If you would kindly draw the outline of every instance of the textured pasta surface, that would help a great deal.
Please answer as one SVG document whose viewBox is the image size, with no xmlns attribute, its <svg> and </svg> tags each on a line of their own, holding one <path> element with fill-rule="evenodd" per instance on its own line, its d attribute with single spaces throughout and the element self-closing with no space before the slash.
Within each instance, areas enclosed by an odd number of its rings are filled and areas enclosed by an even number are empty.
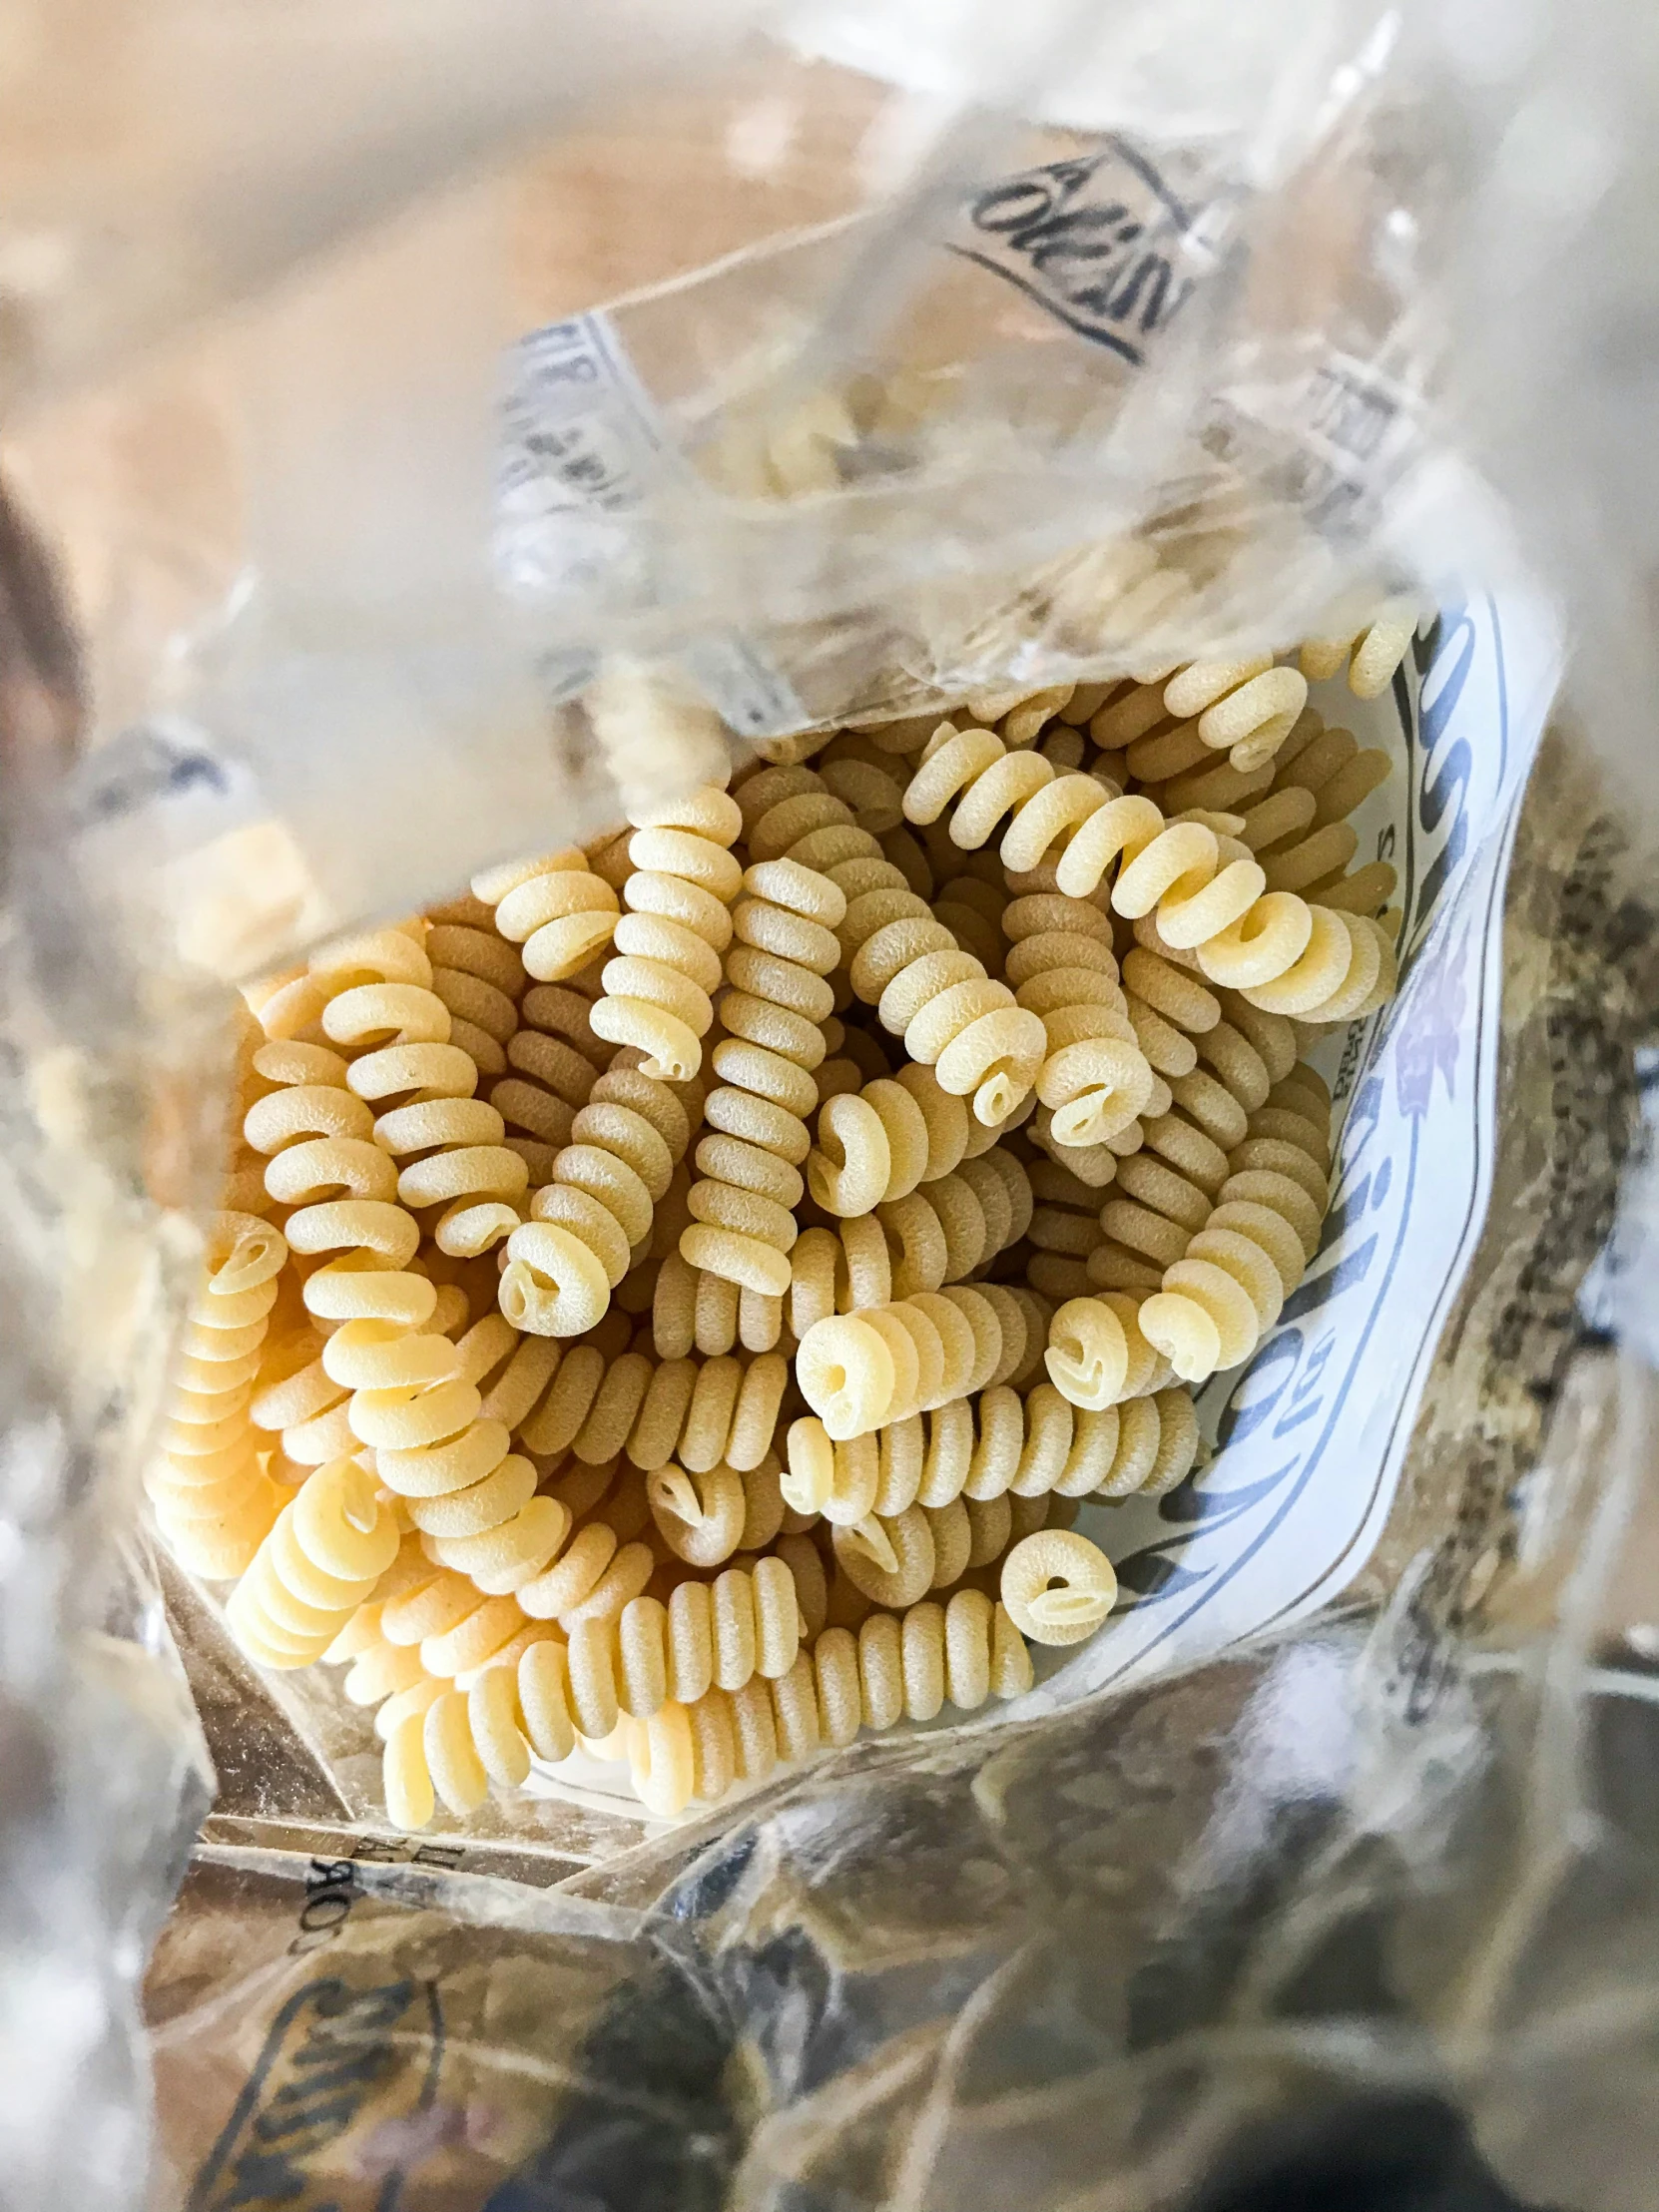
<svg viewBox="0 0 1659 2212">
<path fill-rule="evenodd" d="M 1392 866 L 1361 857 L 1354 820 L 1389 768 L 1308 704 L 1308 685 L 1343 672 L 1361 698 L 1391 682 L 1416 625 L 1409 602 L 1339 609 L 1299 656 L 1137 667 L 1132 641 L 1188 588 L 1142 547 L 1117 547 L 1066 571 L 1053 617 L 1117 635 L 1125 679 L 941 699 L 936 715 L 771 742 L 728 778 L 711 717 L 620 675 L 594 698 L 594 725 L 631 794 L 671 790 L 682 740 L 696 737 L 700 788 L 640 805 L 595 842 L 489 870 L 429 914 L 339 940 L 246 992 L 239 1149 L 208 1242 L 147 1485 L 159 1529 L 191 1573 L 228 1585 L 228 1625 L 257 1665 L 338 1667 L 341 1696 L 375 1714 L 388 1818 L 407 1831 L 466 1816 L 578 1752 L 623 1765 L 647 1814 L 670 1821 L 870 1731 L 970 1714 L 1031 1687 L 1035 1647 L 1063 1651 L 1102 1629 L 1117 1599 L 1100 1508 L 1176 1489 L 1205 1459 L 1193 1386 L 1250 1357 L 1303 1279 L 1331 1203 L 1332 1097 L 1302 1053 L 1323 1025 L 1369 1013 L 1393 986 Z M 815 488 L 836 426 L 813 416 L 765 451 L 725 450 L 719 467 L 772 492 Z"/>
</svg>

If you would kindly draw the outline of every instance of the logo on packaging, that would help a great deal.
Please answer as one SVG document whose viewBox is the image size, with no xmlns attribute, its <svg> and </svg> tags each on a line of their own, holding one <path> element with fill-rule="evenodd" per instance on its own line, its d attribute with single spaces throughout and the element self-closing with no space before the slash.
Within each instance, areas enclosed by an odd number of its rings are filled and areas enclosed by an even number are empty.
<svg viewBox="0 0 1659 2212">
<path fill-rule="evenodd" d="M 406 2082 L 413 2090 L 413 2114 L 422 2114 L 431 2106 L 444 2045 L 436 1985 L 407 1978 L 361 1988 L 329 1976 L 303 1984 L 279 2009 L 229 2120 L 199 2175 L 189 2201 L 189 2212 L 250 2212 L 264 2206 L 332 2207 L 331 2153 L 342 2138 L 359 2125 L 367 2107 Z M 423 2040 L 428 2053 L 424 2070 L 408 2067 L 409 2050 Z"/>
<path fill-rule="evenodd" d="M 1188 209 L 1146 159 L 1115 137 L 1096 152 L 1036 167 L 992 184 L 968 203 L 958 235 L 944 241 L 950 251 L 1003 277 L 1086 339 L 1139 367 L 1151 337 L 1168 325 L 1193 288 L 1196 273 L 1210 253 L 1195 236 L 1201 211 Z"/>
</svg>

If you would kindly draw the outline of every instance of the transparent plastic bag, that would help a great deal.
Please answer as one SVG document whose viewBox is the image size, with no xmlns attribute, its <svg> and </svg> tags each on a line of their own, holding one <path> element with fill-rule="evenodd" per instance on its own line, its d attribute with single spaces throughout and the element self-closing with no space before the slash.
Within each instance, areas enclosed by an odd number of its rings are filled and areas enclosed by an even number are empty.
<svg viewBox="0 0 1659 2212">
<path fill-rule="evenodd" d="M 1 690 L 7 878 L 0 983 L 7 1137 L 0 1270 L 9 1315 L 0 1690 L 13 1743 L 0 1793 L 10 1934 L 3 2144 L 19 2202 L 133 2200 L 146 2132 L 135 1982 L 208 1787 L 153 1580 L 128 1558 L 144 1466 L 223 1152 L 232 1055 L 225 985 L 348 925 L 443 894 L 483 862 L 612 825 L 639 783 L 695 782 L 736 743 L 956 696 L 1288 643 L 1467 573 L 1501 581 L 1504 523 L 1437 420 L 1454 231 L 1504 124 L 1429 41 L 1342 6 L 1273 19 L 1125 6 L 1107 11 L 941 11 L 925 37 L 875 8 L 816 22 L 708 83 L 527 161 L 552 108 L 556 23 L 535 10 L 498 44 L 475 14 L 373 23 L 334 74 L 338 13 L 287 22 L 151 11 L 92 71 L 78 59 L 120 11 L 26 17 L 5 98 L 24 111 L 60 64 L 47 134 L 11 132 L 1 291 L 26 345 L 8 463 L 64 552 L 73 613 L 43 619 L 39 564 L 8 546 L 17 639 Z M 201 1699 L 252 1776 L 209 1848 L 227 1863 L 208 1949 L 191 1956 L 202 1873 L 159 1975 L 170 2174 L 229 2204 L 284 2113 L 280 2064 L 344 2054 L 407 2101 L 345 2099 L 321 2166 L 340 2201 L 380 2202 L 400 2172 L 437 2204 L 505 2185 L 529 2200 L 648 2201 L 662 2174 L 740 2203 L 1175 2201 L 1286 2086 L 1416 2078 L 1418 2016 L 1445 2025 L 1453 2076 L 1522 2177 L 1544 2112 L 1581 2082 L 1553 2062 L 1589 1994 L 1560 1961 L 1531 2010 L 1519 1989 L 1573 1855 L 1591 1693 L 1606 1565 L 1644 1483 L 1641 1368 L 1623 1364 L 1617 1449 L 1591 1401 L 1538 1453 L 1586 1232 L 1570 1177 L 1542 1347 L 1460 1327 L 1473 1414 L 1420 1452 L 1356 1604 L 1384 1608 L 1369 1648 L 1323 1624 L 1275 1650 L 979 1739 L 869 1745 L 725 1823 L 634 1850 L 604 1812 L 437 1845 L 386 1887 L 398 1924 L 345 1975 L 306 1962 L 353 1887 L 329 1869 L 395 1852 L 225 1669 Z M 621 336 L 626 443 L 572 479 L 529 371 L 575 354 L 548 323 Z M 1413 2012 L 1382 1979 L 1345 1981 L 1338 2028 L 1278 1982 L 1355 1901 L 1399 1902 Z M 639 757 L 607 753 L 579 693 L 605 661 L 712 695 L 731 730 L 686 707 Z M 1525 1087 L 1505 1092 L 1505 1142 L 1528 1167 L 1583 1153 L 1584 1114 Z M 1196 1908 L 1230 1877 L 1193 1984 L 1240 1979 L 1243 2026 L 1209 1994 L 1135 2014 L 1096 1995 L 1182 1980 Z M 448 2093 L 426 1993 L 456 1973 L 477 1999 L 456 2045 L 488 2091 Z M 1614 959 L 1557 970 L 1541 923 L 1525 958 L 1560 981 L 1561 1020 L 1592 1026 Z M 1606 2052 L 1647 2001 L 1636 1949 L 1607 1966 Z M 1108 231 L 1104 303 L 1060 246 Z M 1485 1621 L 1518 1655 L 1489 1701 L 1480 1690 Z M 1611 1905 L 1600 1969 L 1641 1911 L 1635 1881 Z M 595 69 L 629 59 L 636 19 L 611 14 Z M 1421 1967 L 1466 1898 L 1473 1936 L 1437 1964 Z M 408 104 L 361 110 L 389 52 Z M 1537 1185 L 1503 1185 L 1502 1235 L 1518 1234 Z M 282 64 L 252 151 L 236 128 L 272 85 L 273 40 Z M 1508 1492 L 1527 1478 L 1548 1508 L 1516 1525 Z M 1559 920 L 1541 862 L 1516 892 Z M 592 1913 L 538 1912 L 549 1876 Z M 557 2035 L 528 2015 L 555 1979 Z"/>
</svg>

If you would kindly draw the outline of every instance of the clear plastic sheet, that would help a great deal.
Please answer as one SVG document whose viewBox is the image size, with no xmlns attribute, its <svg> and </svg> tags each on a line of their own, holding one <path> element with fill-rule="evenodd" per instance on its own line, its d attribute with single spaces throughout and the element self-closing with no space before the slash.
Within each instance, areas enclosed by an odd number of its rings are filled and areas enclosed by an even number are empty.
<svg viewBox="0 0 1659 2212">
<path fill-rule="evenodd" d="M 360 918 L 404 910 L 494 857 L 609 824 L 637 779 L 696 779 L 719 754 L 605 758 L 575 694 L 606 655 L 676 671 L 755 737 L 966 692 L 1264 646 L 1509 559 L 1505 519 L 1464 460 L 1486 452 L 1569 590 L 1640 603 L 1574 504 L 1552 542 L 1560 469 L 1519 467 L 1537 361 L 1504 355 L 1597 204 L 1592 163 L 1507 292 L 1457 281 L 1459 261 L 1530 221 L 1508 133 L 1549 70 L 1548 27 L 1478 60 L 1478 27 L 1329 7 L 1239 13 L 1118 7 L 792 11 L 777 45 L 531 158 L 570 95 L 695 59 L 745 12 L 620 12 L 446 11 L 23 9 L 0 47 L 10 470 L 63 556 L 55 581 L 10 505 L 0 523 L 2 1455 L 0 1459 L 0 2153 L 15 2202 L 135 2203 L 156 2141 L 155 2202 L 775 2207 L 1245 2204 L 1246 2170 L 1361 2152 L 1378 2130 L 1443 2173 L 1481 2160 L 1519 2203 L 1635 2208 L 1651 2196 L 1649 1685 L 1653 1387 L 1641 1179 L 1611 1343 L 1584 1339 L 1572 1297 L 1607 1224 L 1635 1106 L 1630 1057 L 1652 1002 L 1648 902 L 1576 746 L 1553 750 L 1534 789 L 1511 898 L 1498 1182 L 1487 1237 L 1441 1348 L 1393 1519 L 1339 1619 L 1180 1678 L 967 1742 L 864 1745 L 714 1825 L 619 1853 L 600 1816 L 420 1850 L 369 1835 L 229 1670 L 194 1683 L 216 1752 L 221 1805 L 151 1972 L 156 2132 L 136 1988 L 214 1786 L 162 1604 L 192 1605 L 139 1539 L 139 1479 L 223 1151 L 231 980 Z M 608 508 L 510 468 L 529 430 L 502 347 L 607 299 L 643 404 L 627 497 Z M 1621 54 L 1573 45 L 1573 86 L 1617 75 Z M 1515 403 L 1466 436 L 1482 369 Z M 1426 2097 L 1467 2109 L 1472 2147 Z M 1619 450 L 1612 402 L 1588 451 Z"/>
<path fill-rule="evenodd" d="M 214 1823 L 151 1973 L 168 2186 L 229 2205 L 278 2150 L 305 2184 L 367 2207 L 395 2170 L 402 2204 L 776 2207 L 1254 2206 L 1323 2180 L 1341 2202 L 1389 2183 L 1399 2202 L 1631 2210 L 1649 2201 L 1653 1683 L 1629 1636 L 1652 1612 L 1651 1373 L 1642 1354 L 1583 1322 L 1574 1294 L 1606 1231 L 1637 1117 L 1634 1054 L 1653 991 L 1651 911 L 1579 748 L 1554 739 L 1521 823 L 1507 929 L 1500 1150 L 1489 1226 L 1446 1332 L 1390 1527 L 1342 1617 L 1113 1699 L 977 1737 L 869 1743 L 765 1794 L 737 1824 L 708 1824 L 579 1872 L 487 1843 L 429 1846 L 247 1818 L 243 1792 Z M 302 2042 L 325 2007 L 357 2007 L 360 2094 L 305 2098 Z M 367 2019 L 375 2001 L 399 2006 L 400 2032 Z"/>
</svg>

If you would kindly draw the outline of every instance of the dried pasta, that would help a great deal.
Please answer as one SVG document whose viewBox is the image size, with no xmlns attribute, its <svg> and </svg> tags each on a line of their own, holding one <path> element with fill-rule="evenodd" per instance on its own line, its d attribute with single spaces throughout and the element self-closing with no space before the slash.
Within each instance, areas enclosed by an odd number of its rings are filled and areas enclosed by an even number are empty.
<svg viewBox="0 0 1659 2212">
<path fill-rule="evenodd" d="M 790 1288 L 789 1254 L 797 1235 L 795 1212 L 805 1189 L 800 1170 L 811 1146 L 806 1117 L 819 1102 L 814 1073 L 827 1052 L 822 1025 L 832 1009 L 833 994 L 826 979 L 840 957 L 835 931 L 845 915 L 845 897 L 825 875 L 794 860 L 779 859 L 753 864 L 742 877 L 746 893 L 732 914 L 733 943 L 726 957 L 721 1022 L 727 1033 L 713 1055 L 723 1085 L 710 1093 L 704 1110 L 711 1130 L 697 1148 L 701 1178 L 689 1196 L 693 1222 L 681 1234 L 680 1251 L 687 1264 L 777 1299 Z"/>
<path fill-rule="evenodd" d="M 614 889 L 593 871 L 580 848 L 567 847 L 544 857 L 488 870 L 472 879 L 473 895 L 493 909 L 495 927 L 501 938 L 522 948 L 523 967 L 529 975 L 542 982 L 559 982 L 578 973 L 609 945 L 619 924 L 620 906 Z"/>
<path fill-rule="evenodd" d="M 179 1368 L 174 1377 L 158 1463 L 147 1474 L 146 1485 L 160 1527 L 186 1568 L 214 1580 L 240 1575 L 250 1564 L 284 1503 L 284 1490 L 265 1471 L 249 1411 L 279 1277 L 288 1257 L 286 1242 L 275 1227 L 251 1215 L 227 1212 L 217 1216 L 209 1231 L 203 1283 L 192 1306 Z"/>
<path fill-rule="evenodd" d="M 703 786 L 581 846 L 489 871 L 428 915 L 340 940 L 245 993 L 242 1141 L 147 1483 L 161 1530 L 192 1572 L 234 1582 L 226 1618 L 258 1665 L 337 1664 L 346 1702 L 375 1710 L 389 1817 L 415 1831 L 578 1753 L 626 1763 L 641 1807 L 667 1821 L 874 1729 L 975 1712 L 1032 1684 L 1032 1645 L 1064 1651 L 1101 1627 L 1117 1598 L 1099 1508 L 1176 1488 L 1205 1456 L 1193 1386 L 1251 1354 L 1316 1252 L 1331 1188 L 1331 1096 L 1299 1044 L 1381 1003 L 1394 981 L 1392 865 L 1363 855 L 1356 822 L 1389 765 L 1308 705 L 1307 686 L 1344 666 L 1362 697 L 1385 686 L 1410 642 L 1407 604 L 1338 618 L 1301 655 L 1161 666 L 1137 641 L 1191 586 L 1138 543 L 1057 568 L 1051 619 L 1090 651 L 1108 634 L 1129 678 L 973 692 L 893 723 L 769 742 L 729 776 L 720 733 L 639 676 L 592 703 L 638 796 L 665 736 L 695 726 Z M 768 480 L 810 484 L 835 431 L 815 416 L 763 456 Z"/>
<path fill-rule="evenodd" d="M 1376 607 L 1356 626 L 1341 622 L 1335 634 L 1325 629 L 1302 647 L 1300 661 L 1303 674 L 1311 681 L 1322 681 L 1342 673 L 1346 663 L 1349 687 L 1358 698 L 1376 698 L 1385 691 L 1410 648 L 1421 613 L 1415 599 L 1395 596 Z"/>
<path fill-rule="evenodd" d="M 528 1222 L 516 1223 L 506 1238 L 507 1261 L 499 1291 L 501 1310 L 513 1326 L 542 1336 L 578 1337 L 605 1317 L 611 1296 L 648 1245 L 657 1204 L 668 1195 L 675 1170 L 689 1143 L 690 1125 L 683 1106 L 666 1083 L 652 1080 L 644 1069 L 613 1068 L 595 1082 L 571 1125 L 571 1141 L 557 1153 L 549 1179 L 530 1199 Z"/>
<path fill-rule="evenodd" d="M 721 982 L 721 955 L 732 938 L 730 908 L 741 886 L 743 869 L 729 850 L 743 825 L 739 809 L 727 792 L 708 786 L 681 802 L 632 812 L 635 831 L 628 848 L 633 867 L 623 890 L 629 913 L 615 927 L 617 954 L 603 969 L 604 994 L 591 1016 L 597 1036 L 642 1050 L 645 1074 L 663 1080 L 688 1080 L 698 1075 L 703 1040 L 713 1020 L 713 995 Z"/>
</svg>

